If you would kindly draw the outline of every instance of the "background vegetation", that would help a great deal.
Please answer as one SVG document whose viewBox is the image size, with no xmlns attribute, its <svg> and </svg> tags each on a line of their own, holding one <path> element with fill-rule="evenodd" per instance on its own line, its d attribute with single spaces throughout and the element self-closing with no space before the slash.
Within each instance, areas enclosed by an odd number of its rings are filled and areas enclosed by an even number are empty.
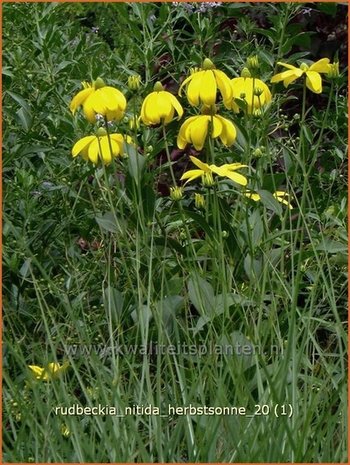
<svg viewBox="0 0 350 465">
<path fill-rule="evenodd" d="M 346 4 L 228 3 L 210 7 L 199 4 L 77 3 L 4 3 L 3 10 L 3 173 L 4 433 L 4 462 L 346 462 L 346 388 L 347 190 Z M 238 76 L 249 55 L 259 54 L 262 78 L 268 83 L 279 61 L 339 59 L 341 76 L 334 84 L 325 81 L 322 95 L 307 93 L 305 121 L 300 125 L 302 85 L 276 86 L 273 104 L 261 120 L 226 112 L 240 130 L 233 149 L 220 149 L 217 159 L 248 162 L 266 191 L 282 186 L 295 197 L 292 212 L 267 197 L 263 203 L 223 199 L 216 209 L 220 212 L 220 229 L 212 212 L 205 214 L 194 207 L 192 186 L 181 207 L 169 199 L 171 180 L 165 154 L 165 142 L 160 130 L 141 127 L 138 133 L 139 152 L 146 161 L 142 174 L 129 163 L 109 167 L 107 186 L 101 170 L 70 156 L 73 143 L 92 129 L 82 117 L 72 118 L 68 104 L 83 80 L 102 78 L 123 91 L 131 102 L 126 113 L 129 117 L 158 79 L 174 94 L 190 67 L 199 66 L 206 56 L 231 77 Z M 252 414 L 256 405 L 292 404 L 293 417 L 177 416 L 164 418 L 156 416 L 54 416 L 53 406 L 69 405 L 153 405 L 167 411 L 167 405 L 243 406 Z M 121 345 L 192 344 L 196 347 L 238 342 L 260 348 L 254 355 L 122 354 L 113 349 Z M 175 121 L 166 129 L 177 181 L 190 165 L 191 148 L 179 152 L 175 143 L 179 125 Z M 65 375 L 49 382 L 34 380 L 27 366 L 69 362 Z M 143 78 L 139 96 L 132 97 L 126 79 L 136 72 Z M 84 347 L 111 347 L 111 351 L 69 352 L 67 346 Z M 117 130 L 129 130 L 126 118 Z"/>
</svg>

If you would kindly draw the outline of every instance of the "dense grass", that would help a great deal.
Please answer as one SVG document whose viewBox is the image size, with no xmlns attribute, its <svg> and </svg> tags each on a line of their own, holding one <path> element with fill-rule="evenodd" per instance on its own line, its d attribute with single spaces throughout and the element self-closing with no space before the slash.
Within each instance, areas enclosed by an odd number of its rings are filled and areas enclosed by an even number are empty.
<svg viewBox="0 0 350 465">
<path fill-rule="evenodd" d="M 323 33 L 316 26 L 340 28 L 339 21 L 348 7 L 335 4 L 226 4 L 198 12 L 194 6 L 163 4 L 4 3 L 3 8 L 3 198 L 4 408 L 4 462 L 343 462 L 347 461 L 346 426 L 347 382 L 347 308 L 347 189 L 346 168 L 347 100 L 344 44 L 337 42 L 325 51 L 315 47 Z M 259 117 L 220 108 L 220 113 L 233 121 L 238 129 L 237 141 L 229 149 L 217 141 L 206 144 L 203 160 L 212 153 L 217 164 L 240 162 L 245 164 L 250 188 L 261 192 L 262 202 L 252 202 L 233 181 L 223 179 L 212 189 L 190 182 L 180 203 L 169 199 L 169 189 L 173 184 L 167 154 L 171 159 L 177 184 L 184 171 L 194 168 L 188 158 L 193 149 L 177 150 L 176 138 L 181 122 L 172 121 L 163 132 L 161 127 L 130 130 L 128 122 L 158 79 L 175 95 L 182 79 L 207 56 L 232 78 L 240 75 L 249 55 L 259 55 L 261 77 L 267 84 L 278 68 L 277 63 L 340 57 L 340 77 L 333 81 L 323 76 L 323 94 L 304 93 L 301 79 L 286 89 L 280 84 L 272 86 L 273 102 Z M 95 128 L 80 115 L 73 117 L 68 106 L 83 81 L 100 77 L 123 92 L 128 100 L 126 116 L 113 130 L 134 135 L 138 150 L 129 147 L 129 156 L 104 168 L 71 157 L 72 145 Z M 120 414 L 128 406 L 158 406 L 162 415 L 54 415 L 55 406 L 117 406 Z M 168 408 L 190 406 L 246 408 L 247 415 L 168 415 Z M 69 364 L 63 375 L 49 381 L 36 380 L 27 365 L 45 366 L 53 362 Z M 281 189 L 292 195 L 292 211 L 275 200 L 271 193 Z M 126 86 L 129 75 L 140 73 L 143 85 L 135 94 Z M 195 207 L 194 192 L 205 195 L 205 209 Z M 197 113 L 181 96 L 187 117 Z M 232 345 L 234 353 L 219 353 L 224 345 Z"/>
</svg>

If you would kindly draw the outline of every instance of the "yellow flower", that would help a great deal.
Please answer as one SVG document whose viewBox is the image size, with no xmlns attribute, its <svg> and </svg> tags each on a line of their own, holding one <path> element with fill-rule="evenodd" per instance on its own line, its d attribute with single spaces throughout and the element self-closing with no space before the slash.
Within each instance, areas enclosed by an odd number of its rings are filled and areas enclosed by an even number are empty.
<svg viewBox="0 0 350 465">
<path fill-rule="evenodd" d="M 289 209 L 293 209 L 293 206 L 289 203 L 290 196 L 289 194 L 283 191 L 277 191 L 273 193 L 273 196 L 281 203 L 287 206 L 288 206 Z"/>
<path fill-rule="evenodd" d="M 180 149 L 183 149 L 189 143 L 193 144 L 196 150 L 202 150 L 203 147 L 208 134 L 209 125 L 212 121 L 212 128 L 210 136 L 213 138 L 219 137 L 224 145 L 228 146 L 232 145 L 236 138 L 236 130 L 234 124 L 230 121 L 218 115 L 199 115 L 188 118 L 182 125 L 177 138 L 177 144 Z"/>
<path fill-rule="evenodd" d="M 37 366 L 29 365 L 29 368 L 33 373 L 38 380 L 49 381 L 53 379 L 58 378 L 66 369 L 68 365 L 68 362 L 65 362 L 62 366 L 58 363 L 50 363 L 44 368 Z"/>
<path fill-rule="evenodd" d="M 151 93 L 144 99 L 141 110 L 141 118 L 145 125 L 156 125 L 162 123 L 166 124 L 172 122 L 176 110 L 179 119 L 183 116 L 183 109 L 175 96 L 165 90 L 159 80 L 154 87 L 154 91 Z"/>
<path fill-rule="evenodd" d="M 199 169 L 190 170 L 184 173 L 180 179 L 183 180 L 187 180 L 185 184 L 198 178 L 210 174 L 214 173 L 220 176 L 229 178 L 230 179 L 238 184 L 245 186 L 247 183 L 247 179 L 242 175 L 234 172 L 242 167 L 246 167 L 248 165 L 243 165 L 239 163 L 225 164 L 219 167 L 213 164 L 209 165 L 200 161 L 197 157 L 190 156 L 191 161 L 196 165 Z"/>
<path fill-rule="evenodd" d="M 217 70 L 211 61 L 206 58 L 203 63 L 203 69 L 192 73 L 191 75 L 184 80 L 179 89 L 179 95 L 181 95 L 182 88 L 187 84 L 188 84 L 186 92 L 189 103 L 193 106 L 197 106 L 202 103 L 209 106 L 216 105 L 217 90 L 219 90 L 222 96 L 224 104 L 229 109 L 232 98 L 232 91 L 229 78 L 227 76 L 223 71 Z"/>
<path fill-rule="evenodd" d="M 85 116 L 90 123 L 95 123 L 97 114 L 103 115 L 109 121 L 116 120 L 118 121 L 122 119 L 125 111 L 127 102 L 123 94 L 117 89 L 106 85 L 100 77 L 91 83 L 82 82 L 84 89 L 79 92 L 72 100 L 70 104 L 70 109 L 74 115 L 78 107 L 82 105 Z"/>
<path fill-rule="evenodd" d="M 281 203 L 287 206 L 288 206 L 289 209 L 293 209 L 293 207 L 290 202 L 290 195 L 287 193 L 283 191 L 277 191 L 272 194 L 275 199 Z M 244 192 L 244 195 L 256 202 L 261 200 L 261 196 L 257 193 L 248 190 Z"/>
<path fill-rule="evenodd" d="M 320 73 L 329 73 L 330 69 L 329 60 L 328 58 L 322 58 L 310 66 L 304 63 L 301 64 L 299 68 L 289 64 L 278 62 L 278 64 L 288 69 L 288 70 L 278 74 L 272 77 L 271 83 L 275 83 L 283 81 L 285 87 L 286 87 L 297 79 L 306 74 L 306 86 L 313 92 L 318 94 L 322 92 L 322 82 L 321 78 Z"/>
<path fill-rule="evenodd" d="M 254 110 L 261 109 L 261 107 L 271 102 L 272 97 L 269 89 L 267 85 L 261 80 L 256 78 L 246 77 L 239 77 L 231 80 L 233 98 L 236 99 L 242 100 L 246 102 L 248 114 L 254 113 Z M 240 110 L 240 108 L 234 100 L 232 102 L 232 108 L 237 114 Z"/>
<path fill-rule="evenodd" d="M 128 136 L 124 136 L 118 133 L 113 134 L 109 134 L 110 140 L 104 128 L 99 128 L 96 135 L 87 136 L 77 141 L 73 147 L 72 152 L 73 157 L 80 155 L 87 161 L 90 160 L 92 163 L 97 164 L 99 159 L 103 161 L 104 164 L 108 165 L 112 160 L 112 158 L 119 156 L 123 156 L 124 152 L 124 142 L 132 143 L 132 139 Z"/>
</svg>

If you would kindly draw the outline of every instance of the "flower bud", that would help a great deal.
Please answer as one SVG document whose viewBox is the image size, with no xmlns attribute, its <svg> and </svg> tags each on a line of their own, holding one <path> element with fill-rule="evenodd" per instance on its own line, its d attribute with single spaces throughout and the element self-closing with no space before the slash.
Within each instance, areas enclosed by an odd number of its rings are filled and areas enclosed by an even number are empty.
<svg viewBox="0 0 350 465">
<path fill-rule="evenodd" d="M 170 188 L 170 198 L 174 201 L 180 201 L 183 197 L 183 188 L 178 186 L 176 186 Z"/>
<path fill-rule="evenodd" d="M 259 148 L 256 148 L 253 152 L 253 156 L 258 158 L 262 156 L 263 154 L 263 150 L 262 152 L 261 148 L 257 147 Z"/>
<path fill-rule="evenodd" d="M 250 69 L 255 70 L 259 68 L 260 66 L 259 59 L 257 55 L 252 56 L 248 57 L 247 62 L 247 67 Z"/>
<path fill-rule="evenodd" d="M 139 75 L 130 75 L 128 79 L 128 86 L 130 90 L 137 90 L 140 88 L 141 80 L 141 76 Z"/>
<path fill-rule="evenodd" d="M 339 72 L 339 62 L 335 62 L 330 64 L 329 65 L 329 70 L 327 74 L 327 76 L 329 79 L 333 79 L 338 78 L 340 73 Z"/>
<path fill-rule="evenodd" d="M 130 130 L 138 129 L 140 126 L 140 120 L 138 116 L 136 115 L 135 115 L 131 117 L 128 122 Z"/>
<path fill-rule="evenodd" d="M 198 193 L 195 193 L 194 196 L 195 204 L 196 208 L 201 209 L 203 209 L 205 206 L 205 199 L 203 195 Z"/>
<path fill-rule="evenodd" d="M 259 97 L 260 96 L 263 94 L 263 89 L 259 88 L 260 87 L 255 87 L 254 90 L 254 95 Z"/>
<path fill-rule="evenodd" d="M 204 175 L 202 177 L 202 183 L 204 187 L 211 187 L 213 186 L 215 182 L 214 181 L 213 176 L 211 172 L 207 172 L 209 173 L 204 173 Z"/>
</svg>

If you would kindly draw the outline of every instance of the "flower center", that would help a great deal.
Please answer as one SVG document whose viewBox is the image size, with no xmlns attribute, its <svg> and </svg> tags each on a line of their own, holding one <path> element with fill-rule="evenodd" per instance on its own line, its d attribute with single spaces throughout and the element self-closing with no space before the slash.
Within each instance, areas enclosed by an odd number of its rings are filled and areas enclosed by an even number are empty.
<svg viewBox="0 0 350 465">
<path fill-rule="evenodd" d="M 305 72 L 306 71 L 310 68 L 309 67 L 307 64 L 303 63 L 300 65 L 300 69 Z"/>
<path fill-rule="evenodd" d="M 203 105 L 201 108 L 201 114 L 204 115 L 215 115 L 217 111 L 216 105 Z"/>
<path fill-rule="evenodd" d="M 241 77 L 248 78 L 252 77 L 251 76 L 251 74 L 248 68 L 246 67 L 244 67 L 241 72 Z"/>
<path fill-rule="evenodd" d="M 203 70 L 210 70 L 215 69 L 215 67 L 213 63 L 210 59 L 206 58 L 205 58 L 203 62 L 203 67 L 202 65 Z"/>
<path fill-rule="evenodd" d="M 160 81 L 157 81 L 154 86 L 154 90 L 155 92 L 159 92 L 164 90 L 164 88 Z"/>
<path fill-rule="evenodd" d="M 100 129 L 99 127 L 96 133 L 96 134 L 98 137 L 102 137 L 107 135 L 107 131 L 103 128 L 101 127 Z"/>
<path fill-rule="evenodd" d="M 102 78 L 98 77 L 94 82 L 94 87 L 96 90 L 106 86 L 106 85 Z"/>
</svg>

